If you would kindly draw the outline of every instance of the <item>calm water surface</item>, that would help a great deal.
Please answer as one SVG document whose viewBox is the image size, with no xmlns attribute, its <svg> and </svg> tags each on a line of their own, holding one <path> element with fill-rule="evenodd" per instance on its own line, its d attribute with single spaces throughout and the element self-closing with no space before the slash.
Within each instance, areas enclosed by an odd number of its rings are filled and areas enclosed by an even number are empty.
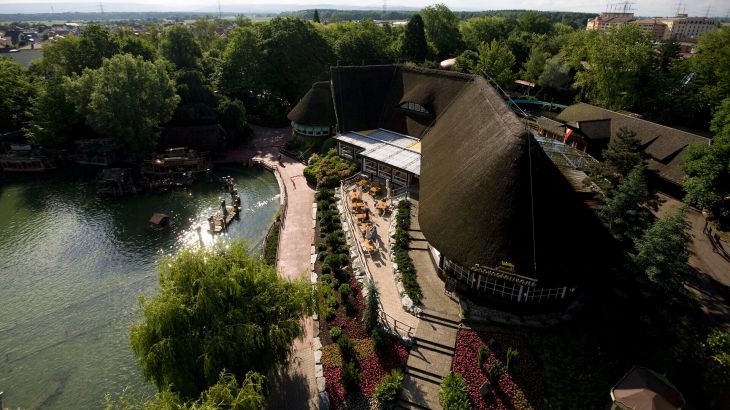
<svg viewBox="0 0 730 410">
<path fill-rule="evenodd" d="M 129 327 L 139 319 L 138 296 L 154 294 L 157 287 L 156 263 L 162 256 L 172 254 L 182 247 L 200 241 L 194 226 L 204 224 L 223 198 L 222 188 L 216 181 L 200 182 L 192 188 L 116 199 L 101 199 L 96 196 L 93 174 L 80 172 L 43 174 L 27 177 L 7 176 L 0 180 L 0 391 L 5 391 L 5 406 L 10 408 L 93 409 L 101 407 L 105 393 L 118 393 L 128 385 L 133 394 L 148 395 L 155 389 L 143 381 L 129 346 Z M 234 176 L 242 201 L 241 219 L 230 226 L 228 237 L 213 238 L 203 229 L 201 233 L 204 243 L 241 237 L 256 245 L 260 243 L 278 208 L 278 187 L 273 174 L 262 170 L 218 167 L 214 174 Z M 147 223 L 154 211 L 171 215 L 172 227 L 164 231 L 153 231 Z"/>
</svg>

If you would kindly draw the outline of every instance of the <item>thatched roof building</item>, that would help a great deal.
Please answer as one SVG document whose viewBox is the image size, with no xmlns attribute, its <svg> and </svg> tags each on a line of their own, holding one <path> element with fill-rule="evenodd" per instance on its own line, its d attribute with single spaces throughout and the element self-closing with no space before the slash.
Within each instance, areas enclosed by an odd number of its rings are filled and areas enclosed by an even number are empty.
<svg viewBox="0 0 730 410">
<path fill-rule="evenodd" d="M 337 123 L 334 111 L 332 96 L 329 81 L 321 81 L 313 84 L 311 88 L 294 108 L 286 117 L 292 122 L 292 127 L 300 133 L 306 135 L 329 135 L 332 127 Z"/>
<path fill-rule="evenodd" d="M 649 169 L 656 171 L 657 176 L 668 182 L 680 187 L 685 176 L 682 167 L 682 155 L 686 147 L 690 145 L 708 145 L 711 141 L 705 137 L 655 123 L 627 114 L 612 111 L 585 103 L 580 103 L 569 106 L 557 117 L 589 138 L 596 139 L 607 139 L 615 135 L 622 128 L 627 128 L 635 133 L 644 146 L 644 151 L 650 156 L 649 163 Z"/>
<path fill-rule="evenodd" d="M 419 139 L 420 164 L 419 223 L 426 238 L 445 260 L 468 271 L 479 267 L 496 268 L 506 261 L 508 266 L 514 265 L 515 274 L 533 279 L 531 285 L 550 286 L 574 285 L 587 278 L 595 241 L 589 246 L 586 236 L 601 235 L 596 220 L 577 198 L 572 188 L 503 99 L 484 78 L 465 74 L 392 65 L 384 66 L 337 67 L 331 68 L 331 89 L 339 131 L 337 139 L 346 142 L 348 135 L 384 129 Z M 297 106 L 294 111 L 305 111 L 304 107 Z"/>
</svg>

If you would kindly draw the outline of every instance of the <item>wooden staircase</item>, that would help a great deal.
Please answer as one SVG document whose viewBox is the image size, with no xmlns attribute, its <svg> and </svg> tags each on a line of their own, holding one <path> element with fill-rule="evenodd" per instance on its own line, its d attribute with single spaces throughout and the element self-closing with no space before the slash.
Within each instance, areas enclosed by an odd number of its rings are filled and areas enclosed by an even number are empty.
<svg viewBox="0 0 730 410">
<path fill-rule="evenodd" d="M 425 310 L 421 314 L 421 319 L 416 329 L 414 340 L 414 346 L 411 350 L 406 366 L 403 387 L 396 403 L 396 408 L 407 409 L 441 409 L 438 398 L 438 394 L 442 378 L 449 373 L 455 349 L 456 335 L 460 326 L 458 318 L 438 312 Z"/>
</svg>

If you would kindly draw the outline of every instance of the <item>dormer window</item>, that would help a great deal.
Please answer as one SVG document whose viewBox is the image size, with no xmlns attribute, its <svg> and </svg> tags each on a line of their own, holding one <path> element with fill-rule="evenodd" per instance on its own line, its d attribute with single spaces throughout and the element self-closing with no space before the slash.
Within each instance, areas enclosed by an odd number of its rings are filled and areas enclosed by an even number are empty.
<svg viewBox="0 0 730 410">
<path fill-rule="evenodd" d="M 405 102 L 400 105 L 400 108 L 409 111 L 419 114 L 424 115 L 431 115 L 431 114 L 426 108 L 421 105 L 417 103 L 411 102 Z"/>
</svg>

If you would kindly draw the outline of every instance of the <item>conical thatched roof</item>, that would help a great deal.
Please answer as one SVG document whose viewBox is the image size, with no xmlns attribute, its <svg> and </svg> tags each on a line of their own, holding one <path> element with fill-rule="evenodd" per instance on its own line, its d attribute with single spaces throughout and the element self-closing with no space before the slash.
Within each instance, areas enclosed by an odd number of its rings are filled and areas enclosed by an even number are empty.
<svg viewBox="0 0 730 410">
<path fill-rule="evenodd" d="M 330 126 L 336 124 L 336 119 L 334 113 L 332 98 L 329 81 L 314 83 L 311 88 L 288 115 L 288 119 L 299 124 L 314 126 Z"/>
</svg>

